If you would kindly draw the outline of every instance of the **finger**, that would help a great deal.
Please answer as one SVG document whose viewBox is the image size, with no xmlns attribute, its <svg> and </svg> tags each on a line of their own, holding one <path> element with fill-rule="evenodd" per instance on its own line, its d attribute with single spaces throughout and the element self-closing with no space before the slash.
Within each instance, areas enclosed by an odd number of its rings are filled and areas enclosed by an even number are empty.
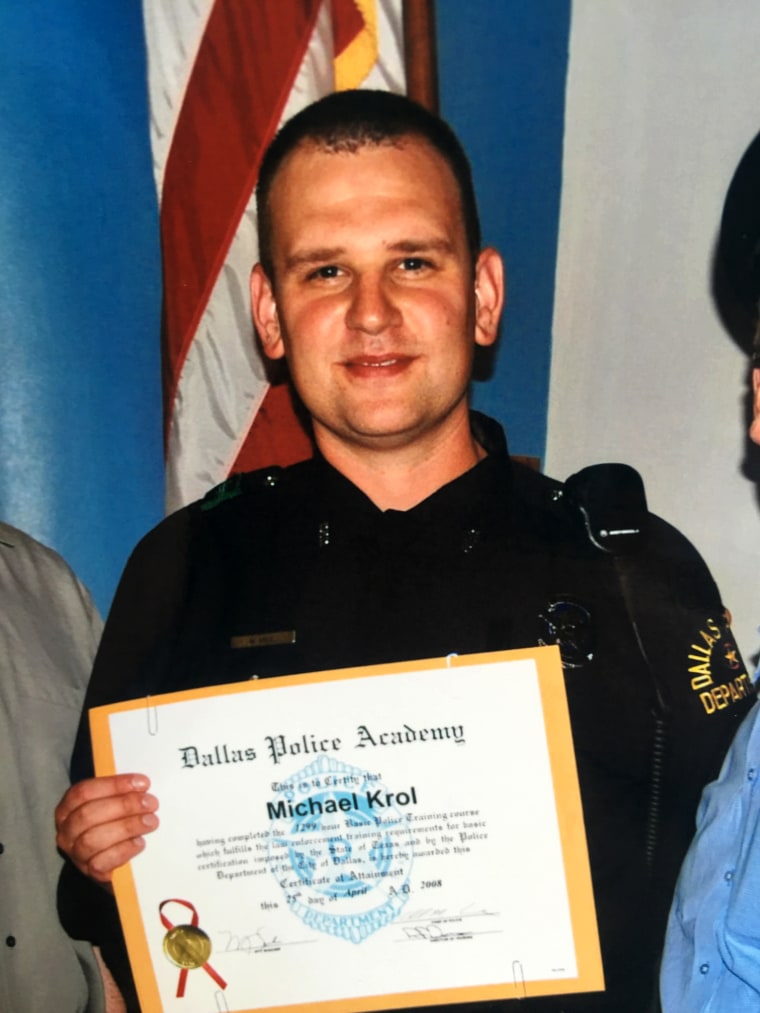
<svg viewBox="0 0 760 1013">
<path fill-rule="evenodd" d="M 129 773 L 117 775 L 97 777 L 86 779 L 71 786 L 64 795 L 56 810 L 56 823 L 64 821 L 71 812 L 87 802 L 102 797 L 144 791 L 150 786 L 150 781 L 145 775 L 136 773 Z"/>
<path fill-rule="evenodd" d="M 158 825 L 158 818 L 153 814 L 146 814 L 137 821 L 121 821 L 117 824 L 99 828 L 98 838 L 84 836 L 77 844 L 71 857 L 79 869 L 87 875 L 101 882 L 110 882 L 114 870 L 128 862 L 143 850 L 146 845 L 144 834 L 152 832 Z"/>
<path fill-rule="evenodd" d="M 75 862 L 78 868 L 87 875 L 101 883 L 109 883 L 116 869 L 130 861 L 145 848 L 145 838 L 140 836 L 121 841 L 92 856 L 85 862 Z M 158 817 L 152 816 L 156 826 L 158 826 Z M 155 830 L 154 826 L 143 830 Z"/>
<path fill-rule="evenodd" d="M 122 839 L 142 834 L 146 829 L 153 829 L 155 825 L 152 819 L 145 823 L 143 817 L 155 813 L 159 803 L 156 797 L 146 792 L 131 792 L 126 794 L 95 797 L 71 810 L 65 818 L 58 821 L 56 841 L 59 848 L 72 857 L 76 854 L 79 861 L 88 858 Z"/>
</svg>

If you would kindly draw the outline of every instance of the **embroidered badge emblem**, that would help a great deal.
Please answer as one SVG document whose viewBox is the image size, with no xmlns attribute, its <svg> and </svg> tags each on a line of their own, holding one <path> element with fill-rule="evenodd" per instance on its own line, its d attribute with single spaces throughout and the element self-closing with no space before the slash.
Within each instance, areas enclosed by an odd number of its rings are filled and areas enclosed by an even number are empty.
<svg viewBox="0 0 760 1013">
<path fill-rule="evenodd" d="M 591 614 L 584 606 L 571 600 L 561 599 L 550 603 L 539 616 L 540 631 L 538 641 L 541 646 L 554 645 L 559 646 L 563 668 L 582 668 L 594 658 L 594 634 Z"/>
</svg>

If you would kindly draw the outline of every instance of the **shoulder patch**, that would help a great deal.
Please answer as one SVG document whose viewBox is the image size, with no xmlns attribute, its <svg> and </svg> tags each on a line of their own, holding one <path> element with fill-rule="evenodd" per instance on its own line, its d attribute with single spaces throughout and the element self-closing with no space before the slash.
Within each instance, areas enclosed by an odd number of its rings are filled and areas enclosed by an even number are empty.
<svg viewBox="0 0 760 1013">
<path fill-rule="evenodd" d="M 705 618 L 688 649 L 687 666 L 692 691 L 697 694 L 706 714 L 710 715 L 723 710 L 743 700 L 753 700 L 755 693 L 755 688 L 743 665 L 738 649 L 724 614 Z"/>
</svg>

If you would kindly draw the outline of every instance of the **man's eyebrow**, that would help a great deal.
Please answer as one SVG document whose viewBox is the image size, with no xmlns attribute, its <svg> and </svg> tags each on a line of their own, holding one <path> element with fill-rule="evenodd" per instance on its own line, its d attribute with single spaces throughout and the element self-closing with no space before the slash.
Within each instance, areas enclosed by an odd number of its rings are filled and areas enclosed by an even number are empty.
<svg viewBox="0 0 760 1013">
<path fill-rule="evenodd" d="M 328 263 L 338 259 L 346 253 L 345 248 L 341 247 L 325 247 L 321 248 L 317 248 L 298 250 L 285 259 L 285 270 L 292 270 L 301 267 L 319 263 Z"/>
<path fill-rule="evenodd" d="M 407 239 L 389 243 L 386 248 L 392 252 L 412 254 L 419 253 L 432 252 L 451 253 L 454 248 L 452 243 L 446 238 L 431 238 Z"/>
</svg>

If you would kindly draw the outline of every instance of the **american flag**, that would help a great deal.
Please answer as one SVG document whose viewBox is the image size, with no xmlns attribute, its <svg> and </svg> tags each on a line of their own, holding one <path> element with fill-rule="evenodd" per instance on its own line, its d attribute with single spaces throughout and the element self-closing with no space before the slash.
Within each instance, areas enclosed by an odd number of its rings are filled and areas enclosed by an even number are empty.
<svg viewBox="0 0 760 1013">
<path fill-rule="evenodd" d="M 154 169 L 160 204 L 164 286 L 163 381 L 166 452 L 166 507 L 169 512 L 198 497 L 233 472 L 271 464 L 286 464 L 310 456 L 311 446 L 294 413 L 287 385 L 269 385 L 250 319 L 247 281 L 257 257 L 255 187 L 262 154 L 280 124 L 308 103 L 333 90 L 358 86 L 405 91 L 401 0 L 172 0 L 144 0 Z"/>
</svg>

